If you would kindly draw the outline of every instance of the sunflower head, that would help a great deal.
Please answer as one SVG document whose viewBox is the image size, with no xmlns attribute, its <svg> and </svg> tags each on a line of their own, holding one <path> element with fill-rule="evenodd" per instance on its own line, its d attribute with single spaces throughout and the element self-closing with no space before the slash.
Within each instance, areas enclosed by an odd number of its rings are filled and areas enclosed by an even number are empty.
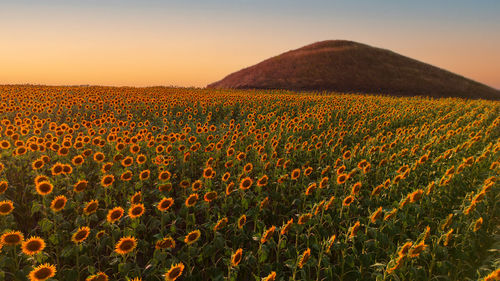
<svg viewBox="0 0 500 281">
<path fill-rule="evenodd" d="M 90 276 L 86 278 L 86 281 L 108 281 L 109 279 L 109 277 L 103 272 L 97 272 L 99 273 Z"/>
<path fill-rule="evenodd" d="M 174 203 L 174 202 L 173 198 L 163 198 L 158 204 L 157 206 L 158 210 L 162 211 L 163 212 L 167 211 Z"/>
<path fill-rule="evenodd" d="M 39 237 L 35 236 L 30 238 L 26 240 L 22 243 L 22 250 L 25 254 L 30 256 L 38 253 L 42 251 L 45 247 L 46 246 L 44 240 Z"/>
<path fill-rule="evenodd" d="M 177 263 L 179 264 L 172 265 L 170 269 L 166 272 L 165 276 L 165 280 L 168 281 L 173 281 L 177 279 L 178 277 L 182 275 L 184 268 L 184 264 L 182 263 Z"/>
<path fill-rule="evenodd" d="M 113 223 L 120 219 L 123 215 L 124 213 L 124 209 L 120 207 L 116 207 L 108 211 L 107 217 L 107 221 L 110 223 Z"/>
<path fill-rule="evenodd" d="M 50 182 L 46 181 L 42 181 L 36 184 L 36 190 L 38 194 L 43 196 L 47 195 L 51 193 L 53 189 L 53 186 Z"/>
<path fill-rule="evenodd" d="M 88 227 L 80 227 L 72 236 L 71 240 L 75 243 L 80 243 L 84 241 L 89 236 L 90 232 L 90 228 Z"/>
<path fill-rule="evenodd" d="M 249 189 L 252 185 L 253 184 L 253 180 L 249 177 L 246 177 L 242 179 L 240 183 L 240 189 L 245 190 Z"/>
<path fill-rule="evenodd" d="M 46 263 L 36 267 L 29 273 L 29 277 L 30 281 L 43 281 L 55 276 L 56 270 L 56 269 L 55 265 L 51 265 L 51 264 Z"/>
<path fill-rule="evenodd" d="M 63 195 L 59 195 L 61 196 L 58 196 L 52 200 L 50 207 L 54 212 L 58 212 L 62 210 L 65 206 L 67 202 L 67 198 Z"/>
<path fill-rule="evenodd" d="M 127 237 L 122 237 L 115 246 L 115 252 L 119 254 L 124 255 L 134 250 L 137 244 L 137 239 L 134 237 L 129 236 Z"/>
<path fill-rule="evenodd" d="M 92 200 L 88 202 L 84 208 L 83 211 L 85 215 L 89 215 L 95 213 L 97 210 L 99 205 L 98 200 Z"/>
<path fill-rule="evenodd" d="M 191 207 L 195 205 L 195 204 L 198 199 L 198 194 L 194 193 L 195 194 L 192 194 L 186 199 L 185 204 L 187 207 Z"/>
<path fill-rule="evenodd" d="M 196 242 L 199 238 L 200 238 L 201 234 L 200 230 L 196 230 L 192 231 L 185 236 L 184 242 L 189 245 Z"/>
<path fill-rule="evenodd" d="M 299 261 L 299 265 L 298 263 L 299 268 L 302 268 L 309 259 L 311 254 L 310 248 L 308 248 L 308 249 L 304 251 Z"/>
<path fill-rule="evenodd" d="M 144 214 L 145 210 L 144 205 L 142 204 L 132 204 L 130 208 L 129 209 L 128 214 L 130 218 L 134 219 L 140 217 Z"/>
<path fill-rule="evenodd" d="M 5 201 L 0 201 L 0 215 L 7 215 L 11 213 L 14 209 L 14 207 L 12 201 L 8 200 L 3 200 Z"/>
<path fill-rule="evenodd" d="M 166 237 L 162 239 L 157 241 L 155 245 L 155 249 L 167 249 L 169 248 L 174 249 L 176 245 L 175 240 L 171 237 Z"/>
<path fill-rule="evenodd" d="M 88 184 L 89 183 L 85 180 L 82 180 L 78 181 L 78 182 L 74 184 L 74 191 L 78 193 L 84 191 L 86 188 Z"/>
<path fill-rule="evenodd" d="M 231 261 L 231 265 L 235 267 L 238 266 L 238 265 L 242 259 L 243 254 L 242 253 L 242 248 L 239 248 L 232 256 Z"/>
<path fill-rule="evenodd" d="M 0 243 L 7 246 L 12 246 L 16 245 L 21 244 L 24 239 L 24 237 L 22 233 L 18 231 L 10 231 L 5 233 L 0 236 Z"/>
</svg>

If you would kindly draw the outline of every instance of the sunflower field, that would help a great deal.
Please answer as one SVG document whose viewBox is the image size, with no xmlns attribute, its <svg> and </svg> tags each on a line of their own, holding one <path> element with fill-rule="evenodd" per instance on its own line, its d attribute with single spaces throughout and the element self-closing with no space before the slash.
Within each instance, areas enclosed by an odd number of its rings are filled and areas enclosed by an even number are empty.
<svg viewBox="0 0 500 281">
<path fill-rule="evenodd" d="M 62 280 L 66 281 L 129 280 L 439 280 L 500 280 L 500 195 L 498 191 L 500 166 L 500 102 L 495 101 L 414 97 L 406 98 L 370 95 L 252 90 L 219 90 L 175 88 L 0 86 L 0 280 Z"/>
</svg>

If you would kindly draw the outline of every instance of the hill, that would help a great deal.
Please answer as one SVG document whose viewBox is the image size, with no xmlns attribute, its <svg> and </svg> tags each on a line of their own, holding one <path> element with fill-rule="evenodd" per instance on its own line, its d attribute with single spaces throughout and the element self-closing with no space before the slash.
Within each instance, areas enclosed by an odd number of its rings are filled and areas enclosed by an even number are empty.
<svg viewBox="0 0 500 281">
<path fill-rule="evenodd" d="M 208 85 L 207 88 L 266 89 L 282 89 L 302 91 L 324 91 L 375 93 L 401 96 L 424 95 L 436 97 L 453 97 L 499 99 L 500 91 L 477 82 L 439 68 L 401 55 L 391 51 L 355 42 L 342 40 L 329 40 L 315 43 L 298 49 L 292 50 L 231 74 L 219 81 Z"/>
</svg>

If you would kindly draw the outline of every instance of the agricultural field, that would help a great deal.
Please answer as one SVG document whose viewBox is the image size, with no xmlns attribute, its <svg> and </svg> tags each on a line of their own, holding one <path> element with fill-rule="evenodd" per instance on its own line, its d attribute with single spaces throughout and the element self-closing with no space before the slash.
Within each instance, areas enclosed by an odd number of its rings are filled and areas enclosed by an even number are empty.
<svg viewBox="0 0 500 281">
<path fill-rule="evenodd" d="M 284 91 L 163 88 L 0 86 L 0 280 L 134 280 L 500 280 L 500 197 L 498 180 L 500 168 L 500 105 L 498 101 L 377 96 L 329 93 L 296 93 Z"/>
</svg>

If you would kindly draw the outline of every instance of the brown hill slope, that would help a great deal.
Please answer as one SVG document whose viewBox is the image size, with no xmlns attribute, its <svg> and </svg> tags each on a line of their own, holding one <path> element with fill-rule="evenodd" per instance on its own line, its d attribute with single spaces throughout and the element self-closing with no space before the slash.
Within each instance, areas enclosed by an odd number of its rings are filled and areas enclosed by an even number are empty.
<svg viewBox="0 0 500 281">
<path fill-rule="evenodd" d="M 338 40 L 329 40 L 315 43 L 271 58 L 252 66 L 231 74 L 219 81 L 208 85 L 207 88 L 270 89 L 283 89 L 305 91 L 320 91 L 325 90 L 341 92 L 358 92 L 408 96 L 413 95 L 426 95 L 436 97 L 455 97 L 500 99 L 500 91 L 450 72 L 390 51 L 350 41 Z"/>
</svg>

